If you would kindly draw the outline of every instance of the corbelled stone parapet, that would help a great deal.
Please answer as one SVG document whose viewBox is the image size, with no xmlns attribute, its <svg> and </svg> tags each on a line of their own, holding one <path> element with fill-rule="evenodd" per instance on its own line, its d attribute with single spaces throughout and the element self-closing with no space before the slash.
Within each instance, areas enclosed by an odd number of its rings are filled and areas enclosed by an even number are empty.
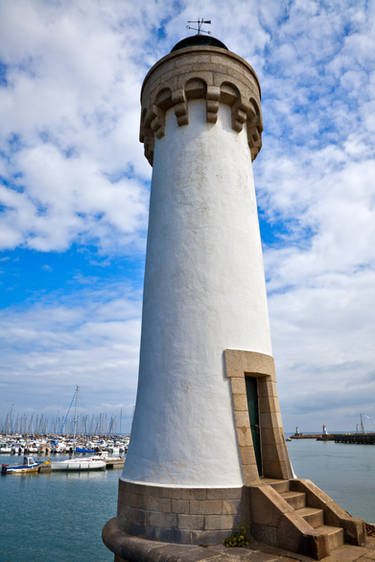
<svg viewBox="0 0 375 562">
<path fill-rule="evenodd" d="M 142 109 L 141 114 L 140 141 L 144 143 L 145 155 L 152 166 L 155 136 L 161 139 L 165 134 L 165 115 L 167 110 L 173 108 L 179 126 L 189 125 L 188 100 L 201 99 L 206 101 L 206 119 L 208 123 L 216 123 L 219 103 L 223 103 L 231 107 L 232 127 L 237 133 L 246 127 L 251 156 L 253 161 L 261 148 L 261 134 L 263 129 L 260 102 L 261 93 L 257 77 L 251 66 L 242 58 L 226 49 L 209 46 L 181 48 L 164 57 L 151 68 L 144 81 L 141 96 Z"/>
</svg>

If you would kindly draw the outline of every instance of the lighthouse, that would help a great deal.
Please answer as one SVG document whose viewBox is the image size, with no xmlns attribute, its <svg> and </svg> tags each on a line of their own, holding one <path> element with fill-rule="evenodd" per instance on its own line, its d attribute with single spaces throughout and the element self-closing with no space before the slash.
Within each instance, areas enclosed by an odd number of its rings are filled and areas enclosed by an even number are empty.
<svg viewBox="0 0 375 562">
<path fill-rule="evenodd" d="M 263 260 L 252 165 L 261 148 L 262 122 L 260 85 L 253 68 L 214 37 L 197 35 L 182 40 L 149 70 L 142 87 L 140 137 L 152 174 L 144 289 L 138 387 L 130 444 L 123 472 L 119 482 L 118 514 L 104 529 L 104 541 L 122 560 L 125 537 L 184 544 L 208 545 L 221 543 L 239 525 L 253 525 L 253 531 L 267 542 L 264 530 L 278 525 L 265 520 L 273 513 L 274 492 L 266 492 L 275 480 L 286 489 L 293 475 L 285 442 L 277 394 L 275 369 L 272 351 Z M 281 544 L 284 533 L 268 542 Z"/>
</svg>

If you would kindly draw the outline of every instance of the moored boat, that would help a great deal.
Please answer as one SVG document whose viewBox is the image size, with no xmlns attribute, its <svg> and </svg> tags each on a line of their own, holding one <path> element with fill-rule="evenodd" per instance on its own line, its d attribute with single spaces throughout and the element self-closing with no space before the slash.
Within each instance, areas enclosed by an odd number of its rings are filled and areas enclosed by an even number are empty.
<svg viewBox="0 0 375 562">
<path fill-rule="evenodd" d="M 29 473 L 38 472 L 39 467 L 44 463 L 41 461 L 36 461 L 33 457 L 29 456 L 25 456 L 24 461 L 22 465 L 16 465 L 12 466 L 7 464 L 2 464 L 1 471 L 2 474 L 25 474 Z"/>
<path fill-rule="evenodd" d="M 7 443 L 3 442 L 1 443 L 0 444 L 0 454 L 5 454 L 7 455 L 11 454 L 12 449 L 11 448 Z"/>
<path fill-rule="evenodd" d="M 96 454 L 88 458 L 91 460 L 100 460 L 105 462 L 106 466 L 107 469 L 116 468 L 122 468 L 124 465 L 125 461 L 125 457 L 122 457 L 118 455 L 111 455 L 107 452 L 105 451 L 101 451 Z"/>
<path fill-rule="evenodd" d="M 100 470 L 104 470 L 106 467 L 106 463 L 102 460 L 95 460 L 88 458 L 73 458 L 60 461 L 51 461 L 51 471 L 81 471 Z"/>
<path fill-rule="evenodd" d="M 90 449 L 83 447 L 76 447 L 75 451 L 77 452 L 75 453 L 95 453 L 98 452 L 94 449 Z"/>
</svg>

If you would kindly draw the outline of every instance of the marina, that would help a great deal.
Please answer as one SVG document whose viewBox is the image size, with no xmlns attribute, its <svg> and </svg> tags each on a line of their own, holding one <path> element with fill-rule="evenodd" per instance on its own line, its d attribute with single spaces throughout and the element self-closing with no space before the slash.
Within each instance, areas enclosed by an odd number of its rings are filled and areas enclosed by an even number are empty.
<svg viewBox="0 0 375 562">
<path fill-rule="evenodd" d="M 69 435 L 49 434 L 40 435 L 36 434 L 10 434 L 0 433 L 0 454 L 22 455 L 29 454 L 47 455 L 81 453 L 109 453 L 115 455 L 126 454 L 130 440 L 130 436 L 102 435 L 78 435 L 74 437 Z"/>
<path fill-rule="evenodd" d="M 0 438 L 0 453 L 1 475 L 22 474 L 30 473 L 37 474 L 43 474 L 57 471 L 62 472 L 72 471 L 76 472 L 115 469 L 123 468 L 125 461 L 125 455 L 129 446 L 130 436 L 116 436 L 90 436 L 90 440 L 85 436 L 78 435 L 72 438 L 68 436 L 48 435 L 41 436 L 35 435 L 10 435 L 2 434 Z M 3 462 L 8 457 L 11 461 Z"/>
</svg>

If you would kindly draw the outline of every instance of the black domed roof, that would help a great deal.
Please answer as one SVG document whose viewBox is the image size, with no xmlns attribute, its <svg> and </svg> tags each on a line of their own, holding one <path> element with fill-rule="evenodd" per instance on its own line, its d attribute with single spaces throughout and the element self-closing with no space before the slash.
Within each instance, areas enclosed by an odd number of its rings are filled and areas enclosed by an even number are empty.
<svg viewBox="0 0 375 562">
<path fill-rule="evenodd" d="M 208 46 L 219 47 L 228 50 L 225 44 L 219 40 L 211 36 L 207 35 L 202 35 L 199 34 L 191 36 L 185 38 L 180 41 L 172 48 L 171 52 L 188 47 L 199 46 Z"/>
</svg>

